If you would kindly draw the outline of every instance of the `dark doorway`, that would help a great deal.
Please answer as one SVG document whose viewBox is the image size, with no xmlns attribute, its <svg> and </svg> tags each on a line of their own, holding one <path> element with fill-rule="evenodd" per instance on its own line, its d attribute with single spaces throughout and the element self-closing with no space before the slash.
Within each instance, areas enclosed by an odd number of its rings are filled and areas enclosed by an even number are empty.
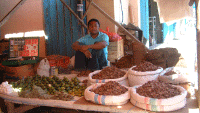
<svg viewBox="0 0 200 113">
<path fill-rule="evenodd" d="M 150 34 L 149 39 L 149 44 L 150 46 L 164 42 L 163 41 L 163 34 L 162 30 L 163 28 L 161 22 L 160 24 L 159 16 L 158 12 L 157 3 L 152 0 L 149 0 L 149 36 Z"/>
</svg>

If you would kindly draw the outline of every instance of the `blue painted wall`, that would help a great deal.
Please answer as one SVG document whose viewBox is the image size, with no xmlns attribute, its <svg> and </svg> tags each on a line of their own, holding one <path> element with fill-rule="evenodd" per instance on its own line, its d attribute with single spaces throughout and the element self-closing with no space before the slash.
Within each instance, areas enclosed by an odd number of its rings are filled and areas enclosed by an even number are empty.
<svg viewBox="0 0 200 113">
<path fill-rule="evenodd" d="M 81 31 L 81 26 L 75 16 L 64 6 L 60 0 L 43 0 L 44 15 L 45 25 L 45 32 L 48 37 L 47 44 L 47 55 L 52 55 L 52 54 L 68 56 L 70 57 L 74 55 L 75 51 L 71 48 L 72 43 L 82 36 Z M 73 11 L 77 14 L 78 14 L 77 9 L 77 0 L 64 0 L 67 5 L 70 6 Z M 86 24 L 86 17 L 84 20 Z M 85 2 L 84 1 L 84 6 L 85 6 Z M 84 13 L 85 11 L 85 7 L 84 8 Z"/>
<path fill-rule="evenodd" d="M 148 3 L 149 5 L 149 0 L 140 0 L 140 8 L 141 22 L 141 28 L 143 32 L 143 36 L 148 40 L 149 40 L 149 7 Z"/>
<path fill-rule="evenodd" d="M 167 35 L 167 34 L 171 34 L 173 32 L 174 33 L 174 37 L 173 37 L 174 39 L 176 32 L 175 34 L 175 29 L 176 23 L 169 25 L 168 25 L 165 23 L 163 23 L 163 40 L 165 40 Z"/>
<path fill-rule="evenodd" d="M 165 40 L 168 33 L 169 34 L 173 32 L 175 34 L 173 35 L 174 37 L 172 38 L 179 38 L 177 37 L 176 36 L 176 28 L 177 22 L 174 23 L 170 25 L 168 25 L 165 23 L 161 24 L 163 25 L 163 40 Z M 195 2 L 193 5 L 193 9 L 195 10 L 196 9 Z M 186 21 L 188 19 L 184 19 L 184 24 L 186 25 L 187 24 Z"/>
</svg>

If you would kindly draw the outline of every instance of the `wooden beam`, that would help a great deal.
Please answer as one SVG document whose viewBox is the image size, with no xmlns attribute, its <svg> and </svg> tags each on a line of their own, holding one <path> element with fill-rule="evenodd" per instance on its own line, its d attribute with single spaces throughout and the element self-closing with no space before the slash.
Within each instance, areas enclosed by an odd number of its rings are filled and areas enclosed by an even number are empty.
<svg viewBox="0 0 200 113">
<path fill-rule="evenodd" d="M 90 0 L 89 4 L 85 12 L 85 13 L 81 19 L 84 19 L 87 14 L 89 9 L 90 9 L 91 4 L 93 0 Z"/>
<path fill-rule="evenodd" d="M 6 23 L 8 21 L 6 20 L 10 20 L 8 19 L 13 15 L 15 11 L 19 9 L 21 5 L 23 5 L 25 2 L 26 1 L 28 0 L 20 0 L 22 1 L 18 2 L 16 6 L 12 9 L 11 8 L 11 12 L 10 10 L 7 15 L 0 21 L 0 27 Z"/>
<path fill-rule="evenodd" d="M 200 7 L 199 0 L 195 0 L 196 8 L 196 22 L 197 26 L 196 24 L 197 28 L 197 60 L 198 74 L 198 104 L 200 109 Z"/>
<path fill-rule="evenodd" d="M 105 12 L 97 5 L 93 2 L 92 1 L 92 5 L 98 10 L 107 18 L 113 23 L 119 27 L 123 34 L 124 33 L 126 35 L 127 35 L 135 41 L 138 42 L 142 43 L 135 37 L 135 36 L 130 33 L 128 32 L 130 31 L 128 31 L 121 25 L 117 22 Z"/>
<path fill-rule="evenodd" d="M 85 28 L 87 28 L 87 25 L 85 25 L 84 21 L 80 19 L 78 15 L 66 4 L 63 0 L 59 0 L 63 3 L 63 5 L 67 7 L 70 12 L 76 17 Z"/>
</svg>

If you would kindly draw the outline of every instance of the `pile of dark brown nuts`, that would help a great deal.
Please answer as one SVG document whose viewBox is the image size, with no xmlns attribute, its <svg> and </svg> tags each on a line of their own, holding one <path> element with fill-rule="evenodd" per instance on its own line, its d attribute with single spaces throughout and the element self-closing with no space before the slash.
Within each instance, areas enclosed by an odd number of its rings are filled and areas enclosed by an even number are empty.
<svg viewBox="0 0 200 113">
<path fill-rule="evenodd" d="M 125 87 L 119 84 L 118 82 L 114 81 L 110 81 L 108 82 L 107 82 L 104 84 L 100 86 L 95 89 L 93 89 L 89 90 L 95 93 L 95 94 L 104 95 L 119 95 L 123 94 L 129 90 Z"/>
<path fill-rule="evenodd" d="M 109 66 L 104 68 L 98 73 L 93 75 L 92 78 L 93 79 L 101 79 L 99 80 L 106 79 L 114 79 L 122 77 L 127 73 L 114 66 L 109 67 Z"/>
<path fill-rule="evenodd" d="M 83 70 L 76 76 L 79 77 L 88 77 L 88 75 L 93 71 L 89 70 Z"/>
<path fill-rule="evenodd" d="M 180 91 L 177 87 L 175 87 L 172 85 L 167 83 L 161 82 L 154 80 L 152 81 L 150 81 L 137 88 L 136 91 L 138 94 L 143 96 L 152 98 L 163 99 L 173 97 L 177 95 L 180 95 L 181 92 Z"/>
<path fill-rule="evenodd" d="M 138 65 L 132 69 L 132 70 L 144 72 L 147 71 L 154 71 L 158 69 L 159 67 L 151 63 L 151 62 L 144 61 L 142 62 Z"/>
<path fill-rule="evenodd" d="M 124 68 L 129 68 L 133 66 L 134 64 L 132 61 L 133 55 L 127 55 L 123 57 L 117 61 L 116 66 L 116 67 L 121 69 Z"/>
</svg>

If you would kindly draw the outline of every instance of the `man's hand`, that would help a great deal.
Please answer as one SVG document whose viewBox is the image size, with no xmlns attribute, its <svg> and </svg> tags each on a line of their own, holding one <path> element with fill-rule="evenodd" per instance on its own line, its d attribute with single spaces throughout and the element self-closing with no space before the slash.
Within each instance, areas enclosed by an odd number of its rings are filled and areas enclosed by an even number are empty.
<svg viewBox="0 0 200 113">
<path fill-rule="evenodd" d="M 79 45 L 79 42 L 77 41 L 72 44 L 72 49 L 74 49 L 76 51 L 80 51 L 84 53 L 85 51 L 89 49 L 91 45 Z"/>
<path fill-rule="evenodd" d="M 100 41 L 102 42 L 95 42 L 94 44 L 90 45 L 88 45 L 90 49 L 95 49 L 99 50 L 104 48 L 109 44 L 105 41 Z"/>
<path fill-rule="evenodd" d="M 84 53 L 85 55 L 88 59 L 93 57 L 92 56 L 92 55 L 90 51 L 88 50 L 87 49 Z"/>
<path fill-rule="evenodd" d="M 82 45 L 81 48 L 82 51 L 85 51 L 89 49 L 89 46 L 87 45 Z"/>
</svg>

